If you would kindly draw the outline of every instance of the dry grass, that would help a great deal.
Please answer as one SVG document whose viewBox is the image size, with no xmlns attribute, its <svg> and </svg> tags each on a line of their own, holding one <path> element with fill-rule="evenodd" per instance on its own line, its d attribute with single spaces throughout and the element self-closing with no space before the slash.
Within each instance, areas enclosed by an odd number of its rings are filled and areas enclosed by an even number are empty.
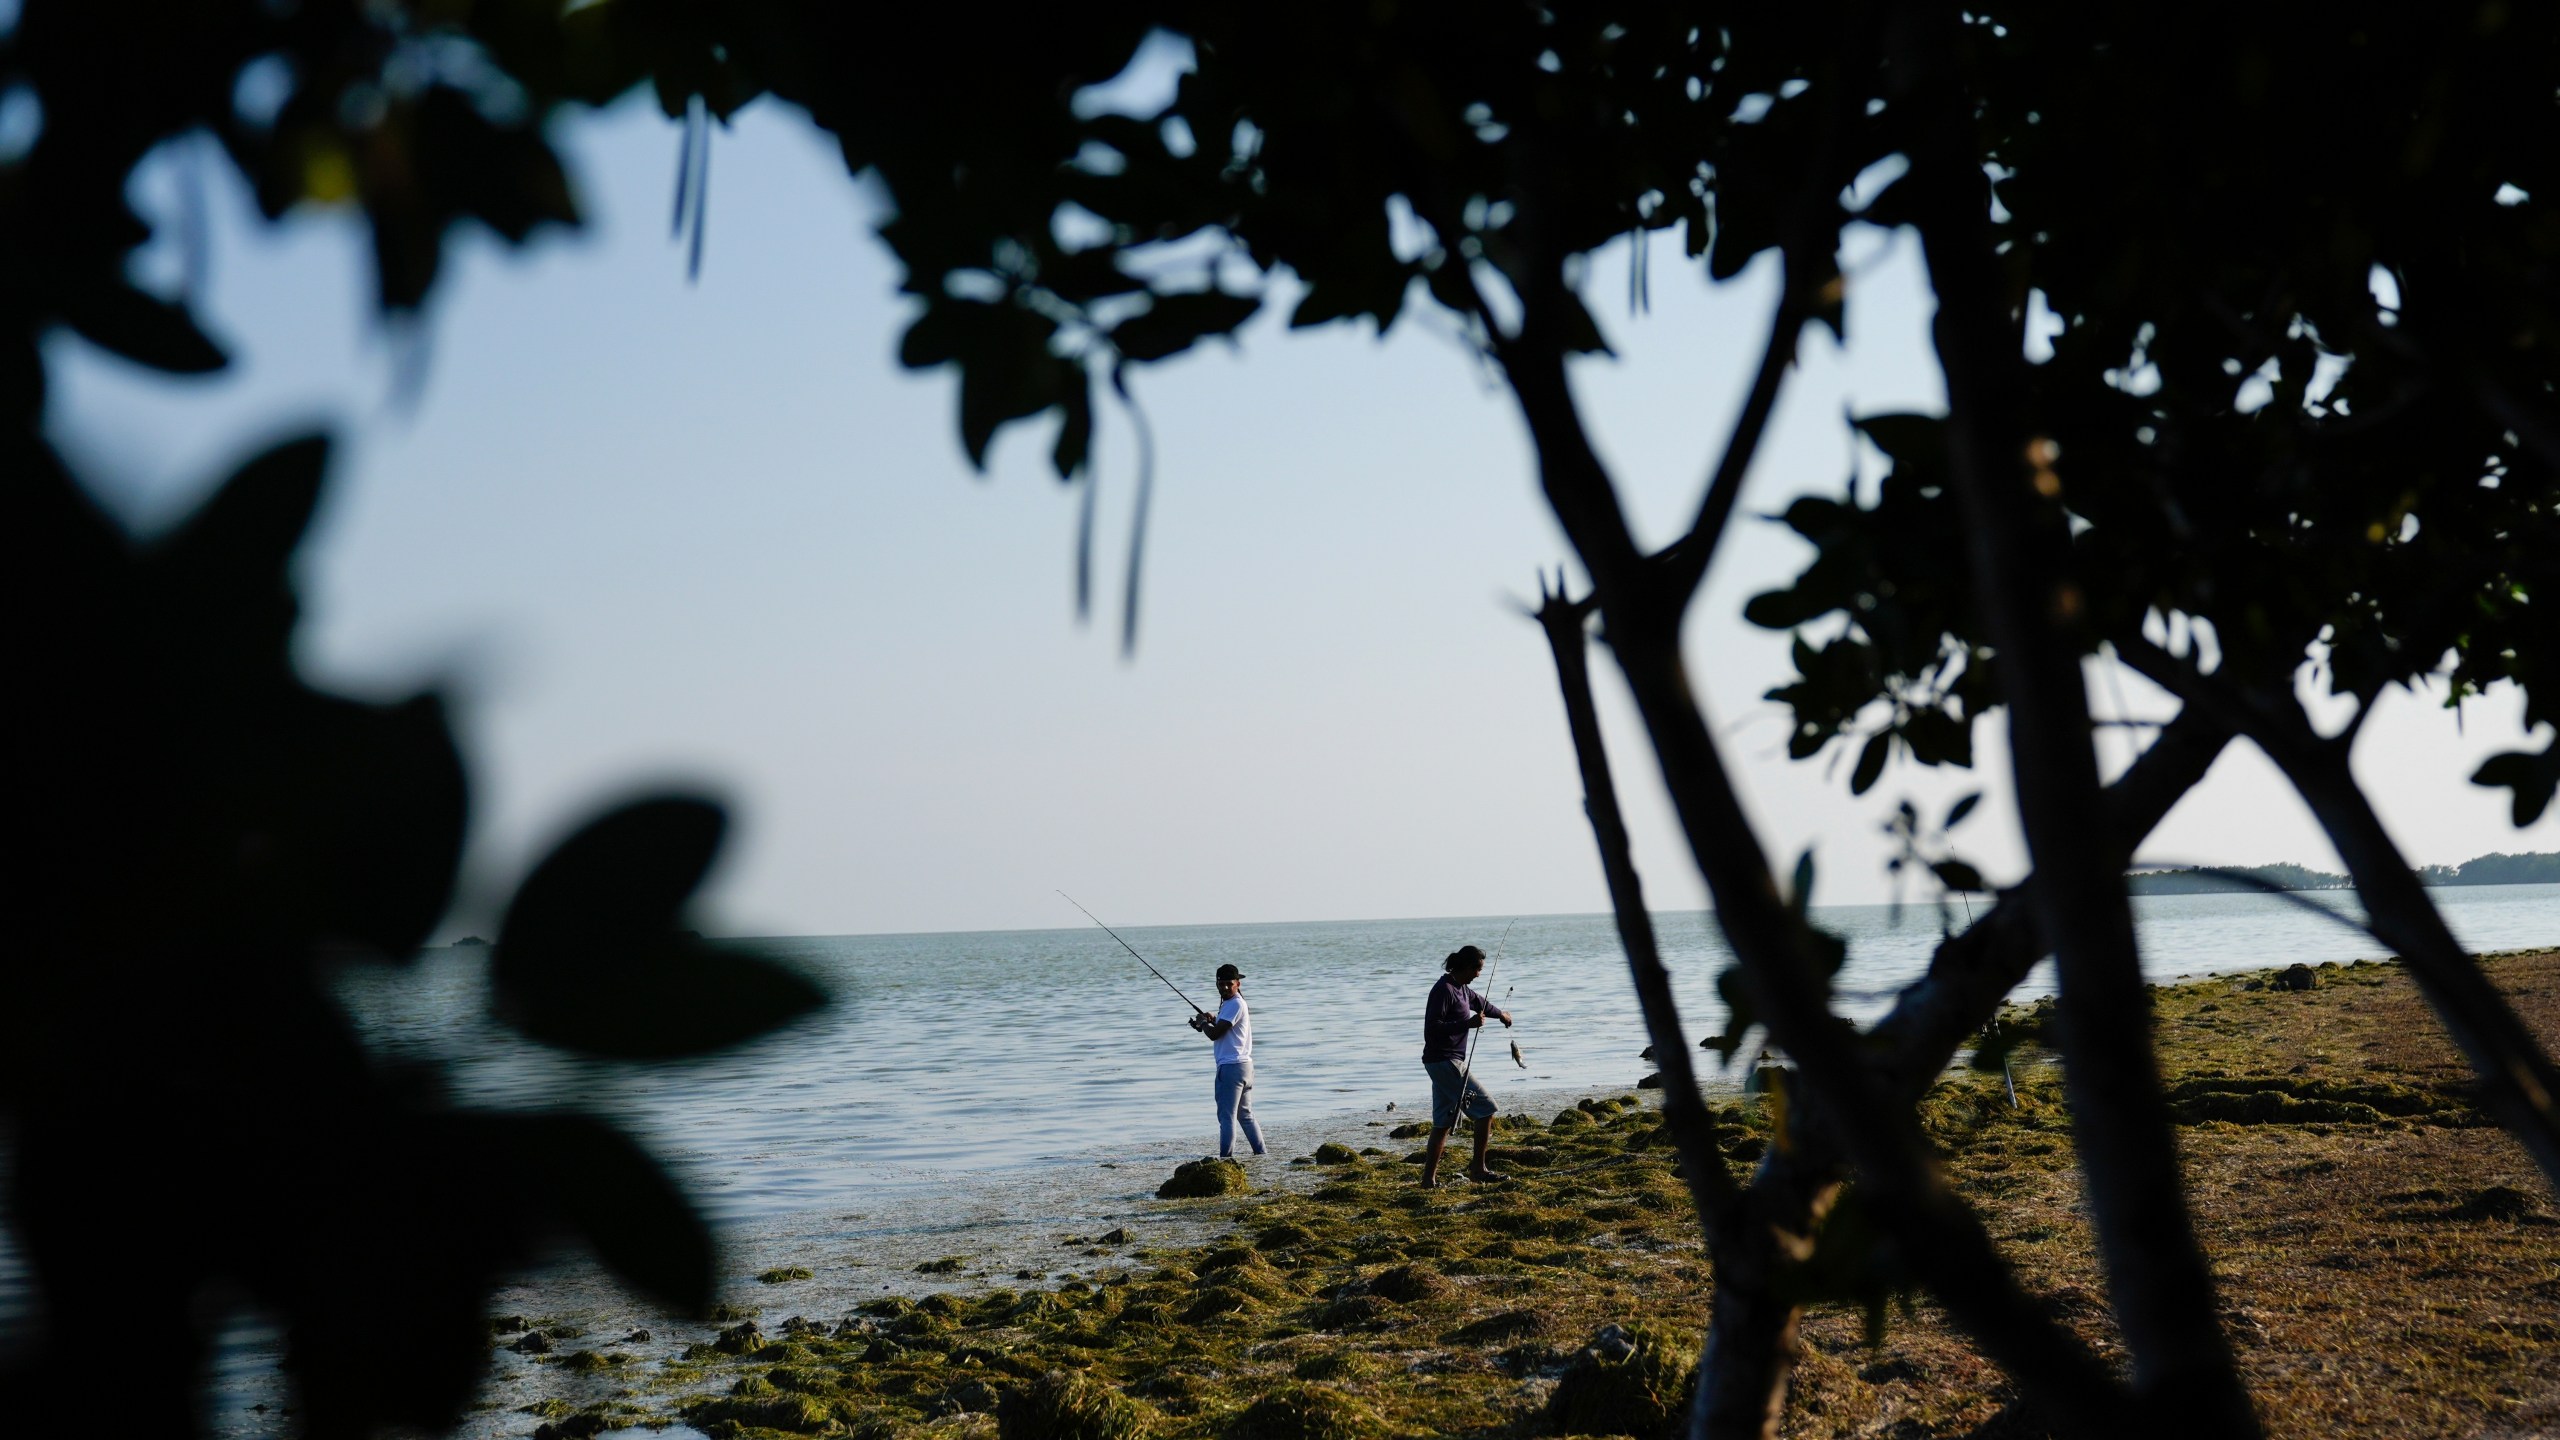
<svg viewBox="0 0 2560 1440">
<path fill-rule="evenodd" d="M 1130 1408 L 1094 1417 L 1093 1433 L 1175 1436 L 1523 1436 L 1549 1433 L 1546 1403 L 1571 1353 L 1611 1323 L 1663 1336 L 1667 1353 L 1694 1350 L 1709 1280 L 1684 1197 L 1645 1108 L 1628 1099 L 1509 1132 L 1514 1183 L 1420 1191 L 1401 1156 L 1336 1163 L 1313 1195 L 1265 1194 L 1231 1202 L 1232 1238 L 1199 1250 L 1154 1252 L 1097 1285 L 884 1303 L 826 1326 L 789 1323 L 692 1347 L 686 1359 L 632 1366 L 614 1418 L 686 1416 L 713 1434 L 995 1435 L 1007 1395 L 1043 1397 L 1041 1433 L 1077 1434 L 1054 1372 L 1081 1375 Z M 2200 1235 L 2213 1260 L 2242 1365 L 2275 1437 L 2533 1435 L 2560 1417 L 2560 1223 L 2528 1158 L 2467 1106 L 2463 1067 L 2396 966 L 2323 967 L 2318 987 L 2294 993 L 2222 978 L 2155 992 L 2165 1072 L 2190 1122 L 2180 1129 Z M 2054 1067 L 2026 1061 L 2014 1108 L 1996 1077 L 1950 1076 L 1927 1106 L 1952 1175 L 2033 1286 L 2096 1346 L 2113 1345 Z M 1892 1316 L 1882 1345 L 1866 1344 L 1864 1313 L 1831 1307 L 1811 1315 L 1788 1436 L 2034 1436 L 2001 1376 L 1925 1305 Z M 2493 957 L 2489 970 L 2547 1042 L 2560 1037 L 2560 952 Z M 1728 1110 L 1727 1149 L 1738 1168 L 1763 1144 L 1767 1116 Z M 1025 1399 L 1009 1428 L 1031 1434 Z"/>
</svg>

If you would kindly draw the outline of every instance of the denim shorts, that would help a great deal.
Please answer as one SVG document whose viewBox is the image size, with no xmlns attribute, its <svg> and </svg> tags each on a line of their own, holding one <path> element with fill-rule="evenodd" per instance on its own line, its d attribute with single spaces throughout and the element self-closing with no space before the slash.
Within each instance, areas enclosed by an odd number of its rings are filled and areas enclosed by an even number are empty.
<svg viewBox="0 0 2560 1440">
<path fill-rule="evenodd" d="M 1471 1118 L 1482 1120 L 1493 1116 L 1498 1108 L 1470 1073 L 1464 1073 L 1460 1062 L 1447 1060 L 1425 1060 L 1424 1066 L 1431 1079 L 1433 1092 L 1432 1123 L 1437 1129 L 1454 1127 L 1460 1108 L 1460 1094 L 1463 1074 L 1465 1113 Z"/>
</svg>

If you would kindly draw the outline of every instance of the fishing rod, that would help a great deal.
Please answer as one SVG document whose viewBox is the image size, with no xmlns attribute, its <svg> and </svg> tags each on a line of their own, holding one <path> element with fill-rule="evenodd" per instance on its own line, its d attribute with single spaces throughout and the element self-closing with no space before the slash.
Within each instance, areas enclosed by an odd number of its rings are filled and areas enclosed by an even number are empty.
<svg viewBox="0 0 2560 1440">
<path fill-rule="evenodd" d="M 1482 1019 L 1480 1015 L 1470 1040 L 1458 1090 L 1459 1118 L 1465 1118 L 1467 1089 L 1471 1074 L 1473 1056 L 1482 1038 Z M 1487 966 L 1484 978 L 1487 990 L 1491 989 L 1494 975 L 1506 946 L 1509 931 L 1516 923 L 1516 916 L 1507 922 L 1492 959 Z"/>
<path fill-rule="evenodd" d="M 1113 929 L 1061 889 L 1057 892 L 1108 934 L 1197 1013 L 1207 1014 L 1168 978 Z"/>
</svg>

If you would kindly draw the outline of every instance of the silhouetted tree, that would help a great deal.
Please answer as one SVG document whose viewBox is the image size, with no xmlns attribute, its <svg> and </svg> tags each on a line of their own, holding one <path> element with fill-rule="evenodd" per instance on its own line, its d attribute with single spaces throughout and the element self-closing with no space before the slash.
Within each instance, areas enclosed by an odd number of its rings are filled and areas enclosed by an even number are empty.
<svg viewBox="0 0 2560 1440">
<path fill-rule="evenodd" d="M 371 219 L 386 307 L 419 303 L 447 227 L 473 217 L 512 237 L 575 213 L 541 130 L 554 108 L 648 84 L 686 127 L 683 201 L 699 226 L 710 125 L 761 93 L 802 107 L 884 191 L 914 313 L 901 358 L 957 371 L 961 442 L 975 461 L 1005 424 L 1052 415 L 1058 474 L 1087 484 L 1095 389 L 1245 322 L 1283 270 L 1303 285 L 1292 325 L 1443 310 L 1504 380 L 1534 443 L 1540 485 L 1582 565 L 1589 593 L 1543 607 L 1607 877 L 1718 1279 L 1692 1431 L 1765 1435 L 1782 1413 L 1796 1317 L 1814 1277 L 1916 1277 L 2057 1424 L 2082 1434 L 2254 1435 L 2176 1173 L 2121 873 L 2134 847 L 2235 734 L 2269 753 L 2331 835 L 2371 914 L 2481 1075 L 2484 1105 L 2560 1176 L 2554 1067 L 2449 935 L 2345 765 L 2355 732 L 2321 738 L 2294 698 L 2306 662 L 2359 707 L 2450 664 L 2457 695 L 2509 680 L 2549 724 L 2560 633 L 2532 608 L 2555 562 L 2556 18 L 2532 7 L 2352 12 L 2300 3 L 2193 12 L 2108 3 L 1983 9 L 1876 4 L 1108 5 L 1006 20 L 948 9 L 888 15 L 808 0 L 606 0 L 600 4 L 83 6 L 31 0 L 0 51 L 0 80 L 41 100 L 38 138 L 0 171 L 15 528 L 26 563 L 20 628 L 47 626 L 46 818 L 91 837 L 24 869 L 44 956 L 204 957 L 201 985 L 249 994 L 252 953 L 292 964 L 352 922 L 328 914 L 231 928 L 243 829 L 196 819 L 204 795 L 261 803 L 304 782 L 238 763 L 215 718 L 88 700 L 164 683 L 133 654 L 221 655 L 153 616 L 98 630 L 52 596 L 125 593 L 156 568 L 89 513 L 42 446 L 36 336 L 55 323 L 167 370 L 220 363 L 181 305 L 126 286 L 121 266 L 143 233 L 122 199 L 131 165 L 166 136 L 211 128 L 270 207 L 353 199 Z M 2032 875 L 1941 951 L 1884 1021 L 1861 1036 L 1830 1007 L 1841 945 L 1809 922 L 1810 864 L 1783 886 L 1743 812 L 1684 666 L 1679 637 L 1808 324 L 1843 324 L 1840 231 L 1855 220 L 1916 230 L 1934 289 L 1947 414 L 1860 421 L 1893 466 L 1874 502 L 1804 500 L 1787 517 L 1820 554 L 1753 619 L 1846 628 L 1798 648 L 1796 753 L 1855 743 L 1852 788 L 1871 787 L 1892 757 L 1969 765 L 1973 724 L 2004 706 Z M 1715 281 L 1774 251 L 1782 283 L 1752 386 L 1684 537 L 1657 553 L 1638 545 L 1573 395 L 1568 362 L 1608 344 L 1578 285 L 1595 250 L 1674 229 Z M 2119 1377 L 2036 1303 L 1941 1176 L 1911 1103 L 2039 956 L 2057 956 L 2068 1101 L 2130 1375 Z M 1717 1157 L 1591 718 L 1584 651 L 1593 621 L 1624 677 L 1733 951 L 1728 1050 L 1757 1026 L 1789 1060 L 1790 1138 L 1744 1184 Z M 605 1049 L 683 1048 L 579 1029 L 612 955 L 654 951 L 697 868 L 699 812 L 669 807 L 607 824 L 524 891 L 582 897 L 575 921 L 512 926 L 497 961 L 527 1032 Z M 2101 787 L 2081 665 L 2105 652 L 2153 676 L 2187 707 L 2125 776 Z M 438 908 L 449 852 L 419 862 L 340 845 L 294 896 L 410 895 L 409 924 L 354 932 L 398 955 Z M 399 803 L 433 808 L 448 741 L 413 709 L 344 761 Z M 1197 60 L 1161 112 L 1123 115 L 1077 101 L 1156 28 L 1187 38 Z M 342 1427 L 436 1414 L 452 1394 L 335 1356 L 302 1365 L 305 1386 L 405 1398 L 327 1413 Z M 2560 746 L 2485 766 L 2529 824 L 2560 785 Z M 26 1193 L 67 1164 L 37 1143 L 42 1086 L 11 1069 Z M 223 552 L 222 574 L 271 576 L 296 527 L 269 518 Z M 595 892 L 613 847 L 668 858 L 645 898 Z M 133 753 L 198 767 L 95 805 Z M 86 944 L 101 914 L 166 917 L 122 950 Z M 489 1221 L 465 1272 L 508 1263 L 524 1232 Z M 2030 360 L 2025 326 L 2036 296 L 2061 323 L 2049 359 Z M 167 861 L 144 882 L 116 873 L 117 840 Z M 75 1014 L 77 997 L 32 990 L 21 1015 Z M 1953 857 L 1920 855 L 1950 887 L 1981 884 Z M 700 956 L 672 955 L 658 972 L 678 992 Z M 244 109 L 262 66 L 282 101 Z M 566 944 L 643 911 L 611 944 Z"/>
</svg>

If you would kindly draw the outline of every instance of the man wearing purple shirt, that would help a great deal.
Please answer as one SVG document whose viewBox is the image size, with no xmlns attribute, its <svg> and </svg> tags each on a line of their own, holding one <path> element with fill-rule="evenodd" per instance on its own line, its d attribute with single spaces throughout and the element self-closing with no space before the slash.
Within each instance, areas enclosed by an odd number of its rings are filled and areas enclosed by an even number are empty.
<svg viewBox="0 0 2560 1440">
<path fill-rule="evenodd" d="M 1468 985 L 1484 970 L 1485 954 L 1475 945 L 1467 945 L 1445 957 L 1443 974 L 1433 986 L 1425 1005 L 1423 1064 L 1433 1086 L 1432 1126 L 1421 1177 L 1423 1186 L 1433 1186 L 1449 1132 L 1461 1111 L 1475 1120 L 1473 1161 L 1466 1174 L 1479 1183 L 1503 1179 L 1488 1168 L 1487 1155 L 1495 1104 L 1466 1070 L 1468 1036 L 1491 1014 L 1509 1028 L 1513 1018 Z"/>
</svg>

